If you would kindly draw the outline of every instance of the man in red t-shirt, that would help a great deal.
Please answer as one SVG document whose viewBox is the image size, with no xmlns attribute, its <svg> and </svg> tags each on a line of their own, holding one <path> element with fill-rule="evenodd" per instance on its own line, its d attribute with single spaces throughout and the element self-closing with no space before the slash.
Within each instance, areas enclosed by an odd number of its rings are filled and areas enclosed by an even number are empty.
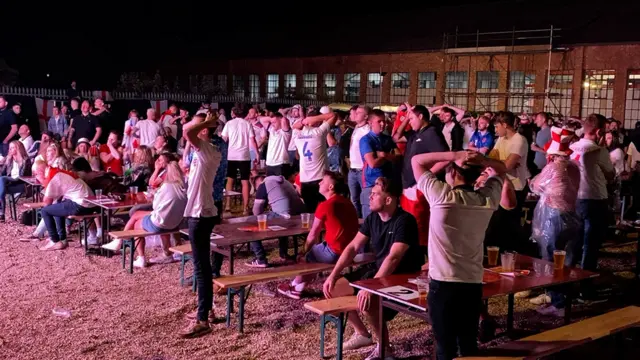
<svg viewBox="0 0 640 360">
<path fill-rule="evenodd" d="M 392 136 L 396 133 L 398 128 L 402 123 L 405 119 L 407 115 L 407 108 L 405 104 L 401 104 L 398 108 L 397 110 L 397 114 L 393 125 L 392 132 Z M 404 153 L 406 146 L 406 141 L 400 141 L 396 143 L 400 155 L 404 155 Z"/>
<path fill-rule="evenodd" d="M 123 176 L 122 154 L 122 150 L 120 146 L 120 141 L 118 132 L 114 131 L 111 131 L 107 140 L 106 144 L 101 145 L 99 150 L 101 163 L 104 170 L 108 172 L 112 172 L 118 176 Z"/>
<path fill-rule="evenodd" d="M 359 223 L 357 214 L 349 198 L 345 196 L 347 192 L 347 186 L 343 178 L 340 174 L 332 172 L 326 172 L 319 184 L 319 192 L 325 197 L 326 201 L 319 203 L 315 213 L 315 218 L 305 244 L 304 254 L 304 261 L 312 263 L 335 263 L 342 253 L 358 232 Z M 314 275 L 309 276 L 298 276 L 290 283 L 283 283 L 278 286 L 278 292 L 293 299 L 299 299 L 307 283 L 314 279 Z M 325 236 L 323 242 L 320 235 L 324 228 Z"/>
</svg>

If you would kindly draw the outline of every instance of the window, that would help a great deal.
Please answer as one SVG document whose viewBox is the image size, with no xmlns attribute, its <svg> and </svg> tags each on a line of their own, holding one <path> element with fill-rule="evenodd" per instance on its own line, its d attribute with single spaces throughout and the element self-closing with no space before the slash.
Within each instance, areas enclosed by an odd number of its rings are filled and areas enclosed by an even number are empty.
<svg viewBox="0 0 640 360">
<path fill-rule="evenodd" d="M 317 74 L 304 74 L 303 76 L 304 88 L 304 94 L 305 98 L 310 99 L 316 99 L 317 97 Z"/>
<path fill-rule="evenodd" d="M 216 89 L 218 93 L 218 94 L 225 95 L 227 94 L 228 88 L 227 79 L 227 75 L 222 74 L 218 74 L 217 77 Z"/>
<path fill-rule="evenodd" d="M 419 72 L 418 75 L 417 103 L 421 105 L 428 106 L 434 106 L 436 97 L 436 72 Z"/>
<path fill-rule="evenodd" d="M 628 76 L 625 110 L 624 128 L 630 130 L 635 128 L 635 123 L 640 120 L 640 70 L 632 70 Z"/>
<path fill-rule="evenodd" d="M 285 90 L 284 92 L 285 98 L 295 98 L 296 92 L 296 75 L 294 74 L 285 74 L 284 79 Z"/>
<path fill-rule="evenodd" d="M 410 73 L 406 72 L 401 73 L 391 73 L 391 85 L 390 102 L 394 105 L 406 102 L 408 100 L 410 88 Z"/>
<path fill-rule="evenodd" d="M 381 102 L 381 87 L 382 77 L 380 73 L 368 73 L 367 78 L 366 103 L 370 105 L 379 105 Z"/>
<path fill-rule="evenodd" d="M 277 74 L 268 74 L 267 77 L 267 98 L 270 99 L 274 99 L 279 97 L 279 75 Z"/>
<path fill-rule="evenodd" d="M 528 114 L 533 114 L 534 99 L 533 95 L 529 95 L 535 92 L 535 73 L 526 73 L 522 71 L 511 71 L 509 75 L 509 87 L 508 110 L 514 113 L 520 113 L 524 112 Z"/>
<path fill-rule="evenodd" d="M 233 75 L 232 80 L 233 78 L 233 94 L 234 96 L 244 98 L 245 96 L 245 86 L 244 81 L 242 76 L 238 75 Z"/>
<path fill-rule="evenodd" d="M 325 101 L 331 102 L 335 101 L 336 79 L 336 74 L 324 74 L 323 83 L 323 96 Z"/>
<path fill-rule="evenodd" d="M 476 88 L 475 111 L 497 111 L 499 98 L 497 95 L 484 95 L 498 92 L 498 81 L 499 73 L 496 71 L 478 71 L 476 79 Z"/>
<path fill-rule="evenodd" d="M 463 109 L 467 109 L 468 95 L 468 72 L 458 72 L 454 71 L 445 73 L 445 100 L 450 104 Z"/>
<path fill-rule="evenodd" d="M 573 75 L 562 71 L 551 71 L 549 77 L 549 88 L 547 89 L 548 95 L 545 100 L 544 111 L 555 115 L 570 116 L 571 111 L 572 91 Z"/>
<path fill-rule="evenodd" d="M 590 70 L 585 72 L 585 78 L 583 84 L 583 91 L 581 111 L 581 117 L 584 118 L 592 113 L 598 113 L 608 118 L 612 117 L 613 103 L 613 94 L 615 75 L 615 70 Z"/>
<path fill-rule="evenodd" d="M 251 74 L 253 75 L 249 75 L 249 84 L 250 96 L 251 100 L 258 100 L 260 97 L 260 82 L 259 75 L 255 74 Z"/>
<path fill-rule="evenodd" d="M 345 73 L 344 76 L 344 84 L 343 101 L 352 103 L 359 102 L 360 92 L 360 73 Z"/>
</svg>

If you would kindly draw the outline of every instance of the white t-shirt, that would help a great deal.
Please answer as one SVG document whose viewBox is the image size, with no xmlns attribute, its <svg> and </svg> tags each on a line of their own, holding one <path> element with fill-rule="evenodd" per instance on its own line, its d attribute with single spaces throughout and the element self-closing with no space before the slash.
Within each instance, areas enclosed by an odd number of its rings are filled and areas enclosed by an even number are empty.
<svg viewBox="0 0 640 360">
<path fill-rule="evenodd" d="M 175 139 L 177 139 L 177 125 L 171 123 L 174 117 L 172 115 L 166 114 L 161 117 L 162 128 L 167 128 L 171 129 L 171 133 L 170 136 L 171 136 Z"/>
<path fill-rule="evenodd" d="M 258 144 L 266 137 L 267 137 L 267 131 L 263 125 L 257 122 L 256 124 L 252 124 L 253 129 L 256 141 L 257 145 Z M 253 145 L 251 145 L 251 149 L 254 150 Z"/>
<path fill-rule="evenodd" d="M 603 200 L 608 198 L 607 185 L 607 181 L 604 173 L 613 172 L 614 168 L 607 149 L 596 144 L 594 141 L 582 138 L 577 142 L 570 145 L 570 148 L 573 152 L 570 158 L 578 163 L 580 170 L 580 184 L 578 192 L 578 199 Z"/>
<path fill-rule="evenodd" d="M 636 162 L 640 162 L 640 153 L 633 142 L 631 142 L 628 147 L 627 154 L 631 160 L 630 159 L 632 168 L 635 166 Z"/>
<path fill-rule="evenodd" d="M 227 159 L 230 161 L 250 161 L 250 138 L 254 138 L 255 135 L 252 124 L 247 120 L 240 118 L 234 118 L 226 123 L 222 132 L 222 136 L 228 139 L 228 155 Z"/>
<path fill-rule="evenodd" d="M 453 121 L 449 121 L 448 123 L 444 124 L 442 129 L 442 133 L 447 144 L 450 150 L 451 148 L 452 150 L 452 141 L 451 134 L 452 130 L 455 126 L 455 122 Z"/>
<path fill-rule="evenodd" d="M 266 162 L 266 166 L 276 166 L 289 163 L 289 158 L 287 150 L 292 134 L 291 128 L 289 131 L 284 131 L 283 129 L 275 130 L 271 127 L 269 130 L 269 137 L 267 149 Z"/>
<path fill-rule="evenodd" d="M 30 135 L 25 138 L 20 140 L 24 146 L 25 148 L 25 150 L 29 151 L 33 145 L 34 143 L 34 141 L 31 135 Z"/>
<path fill-rule="evenodd" d="M 202 217 L 214 217 L 218 213 L 213 201 L 213 185 L 215 176 L 221 161 L 221 153 L 210 143 L 198 138 L 198 143 L 193 145 L 194 156 L 191 162 L 188 178 L 187 199 L 187 204 L 184 212 L 184 216 L 197 218 Z"/>
<path fill-rule="evenodd" d="M 625 171 L 625 165 L 624 153 L 622 149 L 618 148 L 617 148 L 609 153 L 610 157 L 610 159 L 613 165 L 616 172 L 616 175 L 620 175 L 621 173 Z"/>
<path fill-rule="evenodd" d="M 502 161 L 506 161 L 510 154 L 516 154 L 521 157 L 518 166 L 508 172 L 508 176 L 517 191 L 524 189 L 527 183 L 527 179 L 531 177 L 527 166 L 528 148 L 528 144 L 525 138 L 517 132 L 511 138 L 507 139 L 504 137 L 499 137 L 494 147 L 494 151 L 498 152 L 498 159 Z"/>
<path fill-rule="evenodd" d="M 49 198 L 56 199 L 63 197 L 65 199 L 71 200 L 77 204 L 86 208 L 91 208 L 96 206 L 83 200 L 86 198 L 95 194 L 83 180 L 78 178 L 77 179 L 63 172 L 56 172 L 47 185 L 45 191 L 44 196 Z"/>
<path fill-rule="evenodd" d="M 10 177 L 14 179 L 17 179 L 19 176 L 19 172 L 20 168 L 18 162 L 14 160 L 13 162 L 12 160 L 12 166 L 10 172 Z"/>
<path fill-rule="evenodd" d="M 161 135 L 161 127 L 157 122 L 153 120 L 146 119 L 140 121 L 135 125 L 138 130 L 138 135 L 140 140 L 140 145 L 145 146 L 152 146 L 159 135 Z"/>
<path fill-rule="evenodd" d="M 318 127 L 312 127 L 306 126 L 301 130 L 297 139 L 295 140 L 300 159 L 300 179 L 301 183 L 310 182 L 323 179 L 324 173 L 328 168 L 327 147 L 326 136 L 330 129 L 329 123 L 324 122 Z"/>
<path fill-rule="evenodd" d="M 153 224 L 160 228 L 170 230 L 177 228 L 180 224 L 183 218 L 184 211 L 187 204 L 187 195 L 184 188 L 175 183 L 170 183 L 164 182 L 156 192 L 153 199 L 153 209 L 150 216 Z"/>
<path fill-rule="evenodd" d="M 294 129 L 292 127 L 292 136 L 288 146 L 288 151 L 296 151 L 296 147 L 295 140 L 298 137 L 300 130 Z M 297 120 L 302 120 L 302 118 L 298 119 L 288 116 L 287 117 L 291 127 L 296 121 Z"/>
<path fill-rule="evenodd" d="M 463 143 L 463 148 L 464 150 L 468 149 L 469 144 L 472 137 L 475 131 L 475 130 L 472 124 L 466 123 L 462 126 L 464 130 Z"/>
<path fill-rule="evenodd" d="M 360 150 L 360 139 L 371 131 L 370 126 L 367 124 L 359 127 L 355 127 L 352 134 L 349 151 L 350 169 L 362 170 L 364 164 Z"/>
<path fill-rule="evenodd" d="M 423 193 L 430 206 L 429 237 L 428 249 L 429 267 L 429 276 L 437 281 L 472 283 L 482 283 L 484 270 L 482 265 L 485 233 L 493 213 L 498 207 L 500 202 L 502 189 L 502 180 L 497 177 L 492 177 L 487 180 L 484 187 L 477 190 L 462 188 L 453 188 L 446 183 L 441 181 L 432 173 L 428 171 L 418 180 L 417 187 Z"/>
</svg>

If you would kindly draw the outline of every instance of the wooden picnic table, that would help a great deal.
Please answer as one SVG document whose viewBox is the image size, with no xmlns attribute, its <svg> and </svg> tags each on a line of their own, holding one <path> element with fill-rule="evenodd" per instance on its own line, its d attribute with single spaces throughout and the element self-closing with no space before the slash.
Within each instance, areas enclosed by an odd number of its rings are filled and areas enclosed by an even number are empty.
<svg viewBox="0 0 640 360">
<path fill-rule="evenodd" d="M 42 201 L 41 196 L 41 194 L 39 190 L 42 185 L 37 179 L 35 176 L 20 176 L 18 179 L 22 181 L 28 186 L 32 188 L 32 194 L 33 202 L 38 202 Z"/>
<path fill-rule="evenodd" d="M 502 275 L 485 270 L 483 289 L 483 299 L 504 295 L 508 296 L 507 331 L 511 331 L 513 327 L 514 294 L 522 291 L 561 285 L 567 285 L 600 276 L 596 273 L 576 268 L 565 267 L 561 270 L 553 270 L 553 263 L 523 255 L 517 254 L 516 259 L 515 270 L 531 270 L 530 274 L 525 276 L 513 277 Z M 414 279 L 420 276 L 428 276 L 428 270 L 420 273 L 393 275 L 379 278 L 357 281 L 349 284 L 358 289 L 370 292 L 380 297 L 380 313 L 386 307 L 429 321 L 427 299 L 417 297 L 417 286 L 409 282 L 409 279 Z M 415 292 L 415 298 L 407 300 L 386 292 L 385 289 L 394 286 L 401 286 Z M 570 289 L 566 292 L 565 323 L 570 323 L 572 293 Z M 380 341 L 379 350 L 383 359 L 386 344 Z M 540 273 L 536 274 L 533 269 L 545 269 Z M 384 324 L 384 318 L 381 317 L 380 330 Z M 378 339 L 382 339 L 381 334 L 378 334 Z"/>
</svg>

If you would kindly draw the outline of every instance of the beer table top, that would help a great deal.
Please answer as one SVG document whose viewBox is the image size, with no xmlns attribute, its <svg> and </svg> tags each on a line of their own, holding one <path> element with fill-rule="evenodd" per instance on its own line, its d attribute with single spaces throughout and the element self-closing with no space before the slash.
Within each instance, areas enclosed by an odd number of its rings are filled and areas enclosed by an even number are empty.
<svg viewBox="0 0 640 360">
<path fill-rule="evenodd" d="M 515 270 L 531 270 L 528 275 L 513 277 L 499 274 L 486 268 L 483 280 L 483 299 L 516 293 L 522 291 L 548 287 L 568 283 L 577 282 L 598 276 L 597 273 L 579 269 L 565 267 L 560 270 L 553 270 L 553 263 L 519 254 L 516 257 Z M 361 290 L 368 291 L 385 299 L 400 303 L 415 309 L 427 312 L 427 300 L 418 296 L 416 285 L 408 281 L 419 276 L 428 276 L 428 270 L 420 273 L 393 275 L 376 279 L 362 280 L 351 283 L 350 285 Z"/>
<path fill-rule="evenodd" d="M 88 202 L 107 210 L 114 210 L 131 208 L 136 205 L 142 205 L 151 204 L 151 200 L 150 202 L 143 193 L 138 193 L 135 199 L 132 199 L 129 194 L 118 194 L 114 197 L 109 197 L 109 195 L 103 195 L 99 198 L 95 196 L 90 196 L 84 199 Z"/>
</svg>

